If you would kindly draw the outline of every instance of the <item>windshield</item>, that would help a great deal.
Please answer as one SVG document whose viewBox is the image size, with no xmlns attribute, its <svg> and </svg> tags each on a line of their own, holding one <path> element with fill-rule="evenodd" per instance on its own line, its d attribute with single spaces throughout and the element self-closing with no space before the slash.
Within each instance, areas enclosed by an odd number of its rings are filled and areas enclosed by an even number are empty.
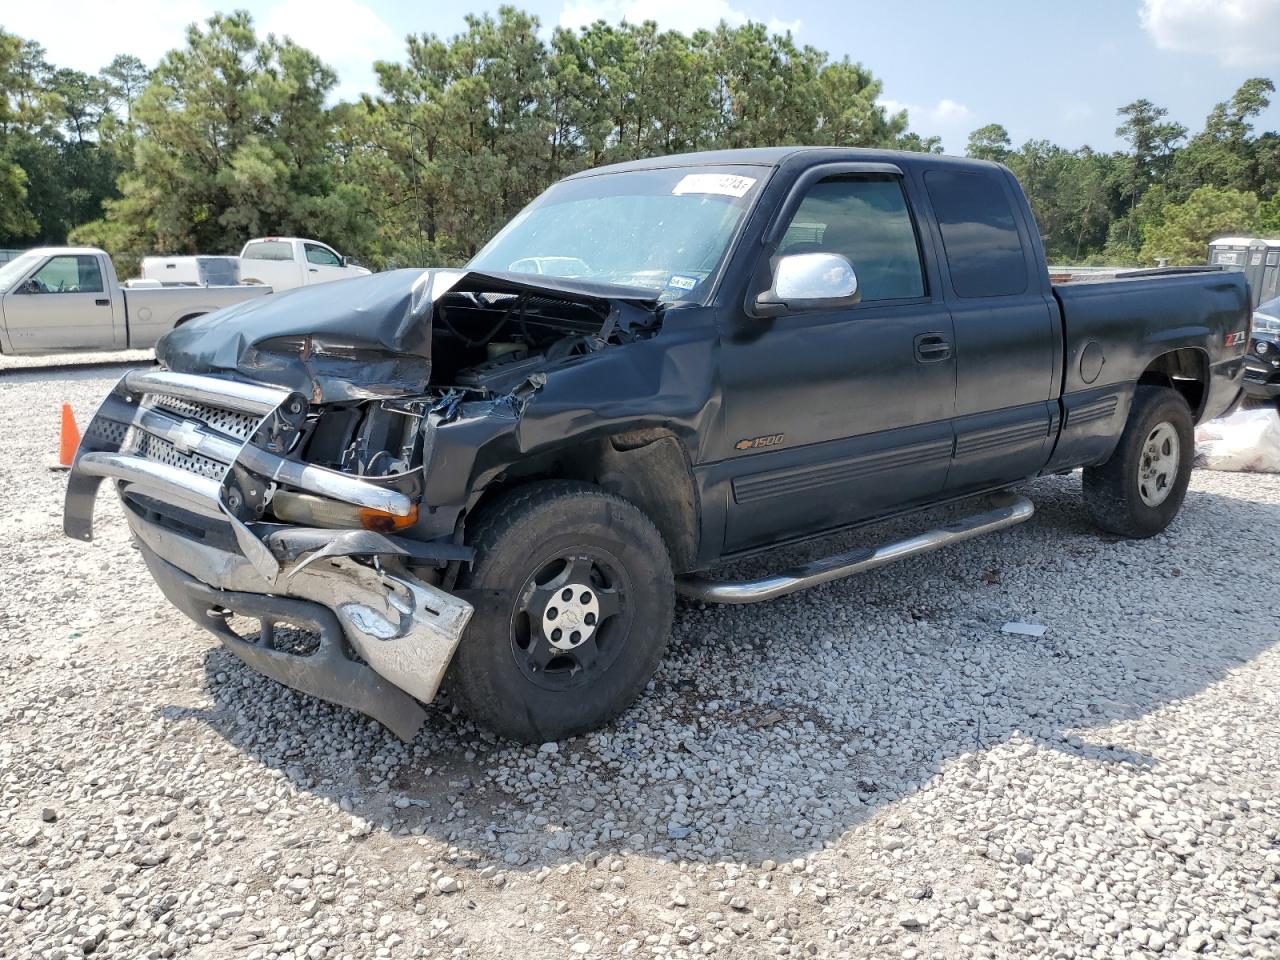
<svg viewBox="0 0 1280 960">
<path fill-rule="evenodd" d="M 554 184 L 512 220 L 467 264 L 472 269 L 581 279 L 648 288 L 663 300 L 704 302 L 743 217 L 759 191 L 766 171 L 756 166 L 726 165 L 636 171 L 590 176 Z"/>
<path fill-rule="evenodd" d="M 44 255 L 36 252 L 28 252 L 0 266 L 0 293 L 6 292 L 33 267 L 42 260 Z"/>
</svg>

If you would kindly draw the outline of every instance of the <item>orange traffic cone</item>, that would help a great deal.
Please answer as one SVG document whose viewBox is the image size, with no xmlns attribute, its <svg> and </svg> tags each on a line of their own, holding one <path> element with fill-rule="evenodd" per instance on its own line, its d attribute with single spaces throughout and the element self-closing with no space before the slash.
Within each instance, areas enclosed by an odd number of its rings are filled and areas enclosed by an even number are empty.
<svg viewBox="0 0 1280 960">
<path fill-rule="evenodd" d="M 80 443 L 80 433 L 73 414 L 70 404 L 63 402 L 61 413 L 61 424 L 59 458 L 57 462 L 50 465 L 50 469 L 61 470 L 70 469 Z"/>
</svg>

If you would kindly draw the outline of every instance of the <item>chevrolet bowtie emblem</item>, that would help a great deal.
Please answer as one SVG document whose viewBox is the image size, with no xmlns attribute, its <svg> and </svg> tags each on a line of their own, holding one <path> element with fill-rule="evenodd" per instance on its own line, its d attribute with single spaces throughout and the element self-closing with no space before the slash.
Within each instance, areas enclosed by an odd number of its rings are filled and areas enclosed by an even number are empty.
<svg viewBox="0 0 1280 960">
<path fill-rule="evenodd" d="M 186 420 L 170 435 L 170 440 L 177 451 L 184 455 L 190 455 L 200 444 L 202 435 L 201 426 L 198 422 Z"/>
</svg>

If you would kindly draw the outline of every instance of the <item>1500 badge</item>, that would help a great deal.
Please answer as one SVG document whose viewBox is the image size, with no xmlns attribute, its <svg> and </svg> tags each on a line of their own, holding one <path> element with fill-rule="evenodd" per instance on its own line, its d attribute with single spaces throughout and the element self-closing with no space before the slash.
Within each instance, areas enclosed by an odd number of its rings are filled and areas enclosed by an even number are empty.
<svg viewBox="0 0 1280 960">
<path fill-rule="evenodd" d="M 769 447 L 780 445 L 783 442 L 784 434 L 778 434 L 745 439 L 738 441 L 735 445 L 735 449 L 739 451 Z"/>
</svg>

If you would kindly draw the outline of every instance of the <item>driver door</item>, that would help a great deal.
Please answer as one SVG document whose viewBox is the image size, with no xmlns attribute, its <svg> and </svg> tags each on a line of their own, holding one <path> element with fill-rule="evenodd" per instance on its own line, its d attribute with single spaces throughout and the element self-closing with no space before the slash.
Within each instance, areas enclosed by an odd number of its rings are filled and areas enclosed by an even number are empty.
<svg viewBox="0 0 1280 960">
<path fill-rule="evenodd" d="M 328 247 L 320 244 L 307 242 L 303 244 L 306 261 L 305 268 L 308 272 L 307 283 L 320 283 L 346 278 L 348 274 L 339 255 Z"/>
<path fill-rule="evenodd" d="M 4 298 L 4 320 L 15 352 L 28 353 L 84 349 L 88 350 L 112 347 L 115 343 L 112 306 L 98 258 L 87 254 L 66 254 L 50 257 L 25 281 L 15 286 Z"/>
<path fill-rule="evenodd" d="M 738 317 L 722 335 L 721 367 L 725 393 L 723 470 L 729 480 L 725 551 L 737 552 L 868 519 L 939 497 L 945 485 L 951 452 L 956 373 L 951 315 L 921 253 L 921 237 L 900 175 L 878 173 L 828 177 L 809 185 L 779 242 L 770 264 L 789 254 L 827 252 L 843 255 L 855 270 L 862 299 L 853 306 L 792 313 L 769 319 Z"/>
</svg>

